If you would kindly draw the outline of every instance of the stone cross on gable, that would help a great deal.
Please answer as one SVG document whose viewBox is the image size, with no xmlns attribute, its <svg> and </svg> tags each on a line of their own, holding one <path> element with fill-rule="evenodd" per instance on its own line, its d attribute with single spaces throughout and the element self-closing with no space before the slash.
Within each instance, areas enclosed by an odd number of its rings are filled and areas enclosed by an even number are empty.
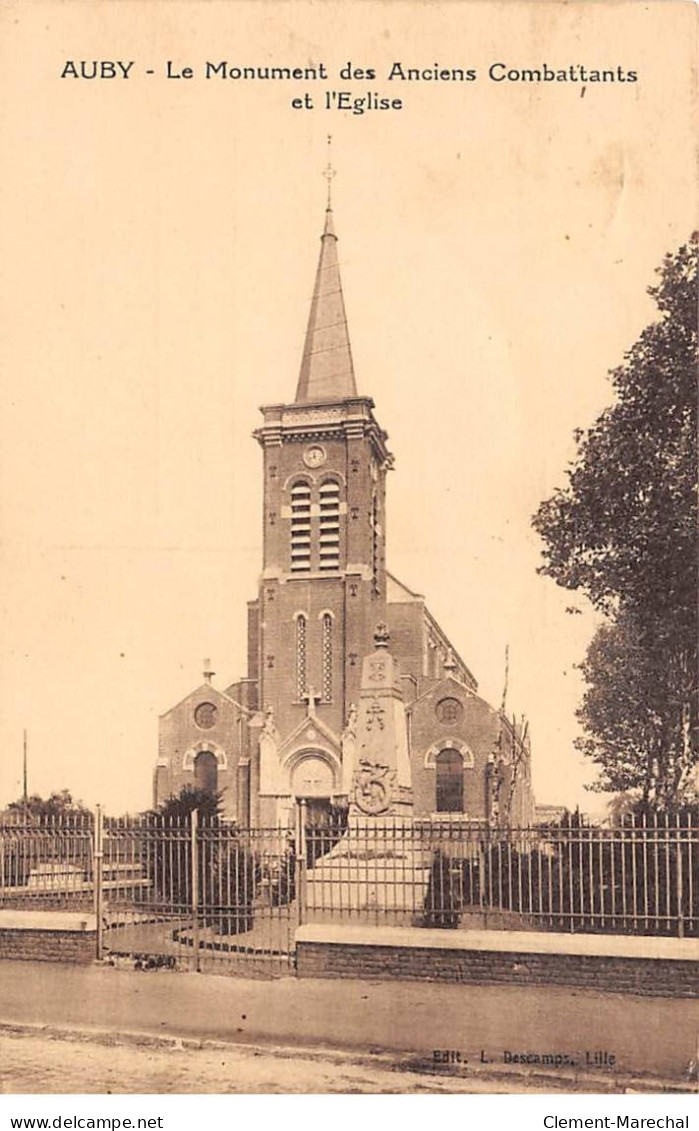
<svg viewBox="0 0 699 1131">
<path fill-rule="evenodd" d="M 316 712 L 316 703 L 321 701 L 322 697 L 311 685 L 305 694 L 300 698 L 308 704 L 308 712 L 309 716 L 314 716 Z"/>
</svg>

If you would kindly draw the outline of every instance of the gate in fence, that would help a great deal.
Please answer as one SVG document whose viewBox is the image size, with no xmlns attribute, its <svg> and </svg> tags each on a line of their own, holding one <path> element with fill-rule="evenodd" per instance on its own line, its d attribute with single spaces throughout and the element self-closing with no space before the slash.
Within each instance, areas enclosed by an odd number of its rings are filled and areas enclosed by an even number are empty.
<svg viewBox="0 0 699 1131">
<path fill-rule="evenodd" d="M 353 822 L 340 814 L 319 824 L 301 802 L 294 829 L 242 829 L 219 818 L 202 818 L 195 812 L 181 821 L 150 815 L 139 818 L 67 818 L 0 824 L 0 908 L 95 909 L 98 922 L 98 955 L 143 966 L 269 976 L 294 970 L 294 932 L 299 922 L 347 922 L 424 927 L 510 929 L 699 937 L 699 829 L 695 816 L 628 819 L 610 828 L 573 823 L 545 828 L 501 828 L 455 820 L 400 819 Z"/>
<path fill-rule="evenodd" d="M 200 819 L 196 811 L 183 821 L 158 818 L 102 820 L 98 813 L 95 838 L 103 879 L 96 891 L 97 914 L 101 927 L 101 953 L 126 957 L 147 968 L 154 966 L 214 972 L 269 975 L 288 972 L 294 961 L 293 938 L 298 919 L 296 889 L 298 872 L 293 836 L 282 829 L 241 829 L 217 819 Z"/>
</svg>

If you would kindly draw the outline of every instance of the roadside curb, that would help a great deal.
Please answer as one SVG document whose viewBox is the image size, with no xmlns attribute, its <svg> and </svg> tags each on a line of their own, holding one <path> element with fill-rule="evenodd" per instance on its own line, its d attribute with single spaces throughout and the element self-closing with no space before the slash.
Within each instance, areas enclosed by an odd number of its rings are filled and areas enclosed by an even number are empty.
<svg viewBox="0 0 699 1131">
<path fill-rule="evenodd" d="M 516 1083 L 546 1087 L 552 1092 L 570 1093 L 580 1088 L 590 1092 L 606 1093 L 673 1094 L 699 1094 L 699 1084 L 695 1081 L 664 1080 L 648 1076 L 601 1075 L 582 1072 L 565 1073 L 491 1066 L 484 1070 L 480 1067 L 436 1066 L 426 1058 L 417 1058 L 415 1053 L 374 1051 L 361 1053 L 354 1049 L 313 1045 L 305 1046 L 193 1037 L 150 1033 L 136 1030 L 113 1030 L 0 1020 L 0 1035 L 11 1038 L 38 1037 L 50 1040 L 94 1043 L 109 1047 L 124 1045 L 134 1047 L 177 1051 L 234 1049 L 242 1056 L 272 1055 L 285 1059 L 380 1068 L 398 1073 L 410 1073 L 428 1078 L 465 1082 L 470 1079 L 492 1083 L 494 1087 L 508 1085 L 508 1090 L 516 1092 Z"/>
</svg>

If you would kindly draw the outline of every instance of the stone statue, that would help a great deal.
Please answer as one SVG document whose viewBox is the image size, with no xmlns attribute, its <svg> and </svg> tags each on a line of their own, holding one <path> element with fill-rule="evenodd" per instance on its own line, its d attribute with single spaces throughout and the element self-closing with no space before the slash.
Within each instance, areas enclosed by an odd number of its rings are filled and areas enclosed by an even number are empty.
<svg viewBox="0 0 699 1131">
<path fill-rule="evenodd" d="M 275 723 L 274 710 L 272 706 L 268 706 L 265 710 L 264 715 L 264 723 L 262 729 L 262 734 L 267 735 L 274 739 L 278 738 L 278 731 Z"/>
<path fill-rule="evenodd" d="M 346 736 L 356 737 L 357 720 L 358 714 L 357 708 L 355 703 L 351 702 L 349 705 L 345 729 L 343 733 L 343 738 Z"/>
</svg>

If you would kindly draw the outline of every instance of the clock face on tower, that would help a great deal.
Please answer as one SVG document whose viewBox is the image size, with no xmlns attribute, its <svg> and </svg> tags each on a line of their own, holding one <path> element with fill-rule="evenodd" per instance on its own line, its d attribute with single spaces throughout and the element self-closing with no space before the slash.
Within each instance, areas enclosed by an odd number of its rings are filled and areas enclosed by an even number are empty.
<svg viewBox="0 0 699 1131">
<path fill-rule="evenodd" d="M 319 445 L 312 445 L 306 449 L 303 455 L 303 461 L 308 468 L 317 468 L 321 466 L 326 462 L 327 456 L 324 448 Z"/>
</svg>

